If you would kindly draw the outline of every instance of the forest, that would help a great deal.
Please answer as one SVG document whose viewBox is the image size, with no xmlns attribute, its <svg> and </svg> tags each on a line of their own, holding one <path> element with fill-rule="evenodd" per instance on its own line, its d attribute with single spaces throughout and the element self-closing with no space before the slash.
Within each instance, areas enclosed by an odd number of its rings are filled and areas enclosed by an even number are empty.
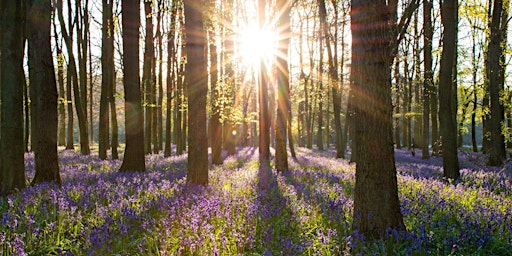
<svg viewBox="0 0 512 256">
<path fill-rule="evenodd" d="M 508 75 L 512 56 L 510 0 L 85 0 L 1 0 L 0 13 L 0 255 L 511 255 L 512 243 L 512 81 Z"/>
</svg>

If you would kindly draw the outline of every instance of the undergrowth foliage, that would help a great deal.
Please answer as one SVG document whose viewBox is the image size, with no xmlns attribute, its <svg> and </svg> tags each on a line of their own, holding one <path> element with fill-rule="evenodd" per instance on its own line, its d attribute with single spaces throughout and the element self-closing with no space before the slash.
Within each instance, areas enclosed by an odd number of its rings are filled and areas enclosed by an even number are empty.
<svg viewBox="0 0 512 256">
<path fill-rule="evenodd" d="M 369 240 L 357 232 L 351 232 L 355 167 L 344 160 L 333 159 L 334 151 L 321 152 L 299 149 L 299 156 L 296 160 L 290 159 L 290 171 L 280 174 L 273 172 L 268 180 L 259 180 L 257 149 L 245 148 L 225 160 L 223 165 L 210 168 L 210 185 L 203 187 L 186 185 L 186 155 L 166 158 L 157 154 L 147 156 L 147 173 L 121 173 L 117 171 L 121 162 L 117 160 L 100 161 L 95 155 L 85 156 L 69 151 L 60 152 L 62 184 L 61 190 L 46 183 L 29 188 L 0 200 L 0 255 L 46 255 L 53 254 L 76 255 L 248 255 L 341 255 L 345 254 L 410 255 L 505 255 L 511 251 L 512 229 L 512 165 L 508 164 L 501 168 L 482 167 L 485 162 L 478 154 L 464 153 L 459 156 L 463 167 L 461 181 L 457 183 L 443 182 L 441 159 L 436 157 L 426 160 L 411 156 L 407 151 L 396 151 L 400 202 L 408 232 L 388 231 L 386 237 L 380 240 Z M 33 155 L 27 153 L 25 163 L 30 179 L 34 174 Z"/>
</svg>

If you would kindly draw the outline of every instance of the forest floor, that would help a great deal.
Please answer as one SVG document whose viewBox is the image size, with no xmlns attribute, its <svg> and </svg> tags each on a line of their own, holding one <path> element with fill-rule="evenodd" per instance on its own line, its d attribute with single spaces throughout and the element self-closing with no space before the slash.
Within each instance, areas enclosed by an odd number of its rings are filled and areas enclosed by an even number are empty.
<svg viewBox="0 0 512 256">
<path fill-rule="evenodd" d="M 407 232 L 391 232 L 383 239 L 370 241 L 360 234 L 351 230 L 355 167 L 346 160 L 334 159 L 334 150 L 321 151 L 298 148 L 298 159 L 289 158 L 290 171 L 283 173 L 272 172 L 267 179 L 259 179 L 258 148 L 239 148 L 236 155 L 226 158 L 223 165 L 211 167 L 208 187 L 186 186 L 187 155 L 164 158 L 162 154 L 149 155 L 146 159 L 147 173 L 119 173 L 120 160 L 99 161 L 97 155 L 83 156 L 72 151 L 60 152 L 62 189 L 46 184 L 29 187 L 21 192 L 0 200 L 0 213 L 2 217 L 0 228 L 0 255 L 40 255 L 57 254 L 80 255 L 334 255 L 360 254 L 373 255 L 511 255 L 512 227 L 512 162 L 497 168 L 484 167 L 486 157 L 480 153 L 459 152 L 461 167 L 461 180 L 454 184 L 442 180 L 442 159 L 436 156 L 422 161 L 420 151 L 414 157 L 407 150 L 397 150 L 395 154 L 398 174 L 399 196 Z M 34 154 L 27 154 L 25 160 L 28 179 L 34 176 Z"/>
</svg>

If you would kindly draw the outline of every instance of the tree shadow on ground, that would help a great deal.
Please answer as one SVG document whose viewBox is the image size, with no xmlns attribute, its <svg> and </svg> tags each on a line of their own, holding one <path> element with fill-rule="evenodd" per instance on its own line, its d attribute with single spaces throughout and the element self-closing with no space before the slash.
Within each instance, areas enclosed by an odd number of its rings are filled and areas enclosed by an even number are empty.
<svg viewBox="0 0 512 256">
<path fill-rule="evenodd" d="M 277 173 L 270 168 L 270 163 L 262 161 L 258 173 L 257 198 L 258 210 L 255 233 L 255 241 L 254 248 L 256 252 L 266 255 L 299 255 L 304 249 L 304 241 L 301 228 L 296 216 L 290 206 L 290 202 L 284 195 L 277 180 Z"/>
</svg>

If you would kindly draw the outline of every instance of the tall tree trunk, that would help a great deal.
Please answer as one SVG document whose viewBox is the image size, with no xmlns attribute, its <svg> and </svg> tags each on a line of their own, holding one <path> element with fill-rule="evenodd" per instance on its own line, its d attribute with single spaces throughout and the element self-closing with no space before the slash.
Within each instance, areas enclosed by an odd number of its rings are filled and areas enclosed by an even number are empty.
<svg viewBox="0 0 512 256">
<path fill-rule="evenodd" d="M 441 16 L 444 29 L 443 36 L 443 50 L 441 58 L 441 62 L 439 80 L 439 111 L 443 113 L 440 117 L 440 125 L 444 175 L 445 178 L 457 180 L 460 176 L 458 159 L 457 154 L 456 133 L 456 124 L 453 119 L 452 104 L 453 96 L 452 98 L 453 90 L 453 69 L 455 58 L 456 31 L 457 23 L 456 16 L 458 1 L 443 1 L 441 9 Z"/>
<path fill-rule="evenodd" d="M 352 70 L 353 82 L 351 91 L 354 95 L 354 117 L 353 121 L 354 129 L 354 149 L 356 156 L 356 179 L 354 197 L 353 228 L 366 236 L 383 236 L 389 228 L 393 229 L 404 230 L 405 228 L 400 210 L 394 155 L 392 129 L 391 76 L 391 66 L 393 62 L 393 52 L 396 47 L 394 33 L 397 28 L 393 24 L 393 14 L 388 12 L 394 10 L 391 2 L 380 1 L 376 3 L 360 0 L 352 0 L 352 9 L 351 18 L 353 42 L 357 42 L 353 47 L 353 62 Z"/>
<path fill-rule="evenodd" d="M 319 0 L 320 14 L 320 20 L 322 24 L 323 30 L 323 36 L 325 39 L 325 43 L 328 54 L 329 74 L 329 79 L 332 86 L 332 95 L 334 115 L 335 126 L 336 142 L 336 158 L 344 158 L 344 149 L 342 145 L 342 132 L 343 134 L 341 123 L 341 96 L 340 81 L 338 81 L 338 78 L 336 66 L 332 52 L 330 38 L 326 20 L 327 12 L 326 14 L 325 0 Z"/>
<path fill-rule="evenodd" d="M 504 63 L 502 63 L 502 45 L 505 32 L 501 30 L 501 20 L 503 12 L 503 0 L 494 0 L 493 9 L 490 31 L 490 39 L 488 48 L 489 68 L 489 81 L 490 103 L 490 127 L 491 138 L 489 154 L 489 159 L 486 165 L 493 166 L 501 166 L 506 157 L 505 144 L 504 136 L 501 130 L 501 126 L 504 119 L 503 107 L 500 101 L 500 99 L 503 89 L 503 77 Z"/>
<path fill-rule="evenodd" d="M 113 55 L 113 46 L 110 39 L 113 35 L 112 11 L 112 1 L 106 0 L 101 1 L 103 5 L 102 30 L 102 53 L 101 57 L 102 71 L 102 80 L 100 100 L 99 121 L 99 158 L 103 160 L 107 159 L 107 151 L 109 143 L 109 111 L 111 91 L 113 87 L 113 69 L 112 65 Z"/>
<path fill-rule="evenodd" d="M 66 103 L 64 85 L 64 58 L 62 50 L 62 46 L 59 42 L 58 32 L 57 28 L 56 23 L 55 13 L 56 9 L 54 9 L 53 24 L 54 37 L 57 55 L 57 62 L 58 68 L 57 75 L 58 89 L 59 87 L 58 94 L 59 95 L 58 102 L 58 129 L 59 127 L 58 136 L 58 146 L 66 146 L 66 130 L 65 105 Z"/>
<path fill-rule="evenodd" d="M 50 0 L 31 0 L 28 6 L 27 16 L 29 21 L 28 25 L 29 65 L 30 89 L 33 126 L 32 127 L 32 135 L 34 138 L 35 167 L 36 171 L 32 184 L 44 182 L 54 182 L 60 185 L 61 181 L 59 171 L 59 167 L 57 149 L 57 129 L 58 124 L 57 101 L 58 97 L 57 92 L 57 87 L 53 62 L 51 42 L 51 19 L 52 9 Z M 20 98 L 22 94 L 20 91 Z"/>
<path fill-rule="evenodd" d="M 156 126 L 155 131 L 155 148 L 154 152 L 159 153 L 163 148 L 163 141 L 162 137 L 163 133 L 163 99 L 164 95 L 163 88 L 163 39 L 162 26 L 163 12 L 165 8 L 163 0 L 158 0 L 157 25 L 156 37 L 158 44 L 158 78 L 157 82 L 158 88 L 158 97 L 156 101 L 156 105 L 155 118 L 156 119 L 155 126 Z"/>
<path fill-rule="evenodd" d="M 201 4 L 193 0 L 184 0 L 185 16 L 185 28 L 187 33 L 186 40 L 186 51 L 187 57 L 186 78 L 189 113 L 188 123 L 189 127 L 188 146 L 188 161 L 187 182 L 194 184 L 204 185 L 208 184 L 208 143 L 206 127 L 206 102 L 208 85 L 207 84 L 207 76 L 206 55 L 205 51 L 206 41 L 205 31 L 203 29 L 203 18 Z"/>
<path fill-rule="evenodd" d="M 73 86 L 73 90 L 75 102 L 75 108 L 77 115 L 79 124 L 81 153 L 84 155 L 89 155 L 90 153 L 87 122 L 86 117 L 84 110 L 85 106 L 83 104 L 79 88 L 77 70 L 75 59 L 73 52 L 72 39 L 71 35 L 69 34 L 65 25 L 62 8 L 62 0 L 58 0 L 57 4 L 58 14 L 59 19 L 61 26 L 61 30 L 66 46 L 69 56 L 69 64 L 68 71 L 71 77 L 70 78 Z"/>
<path fill-rule="evenodd" d="M 323 137 L 324 120 L 323 109 L 323 103 L 324 99 L 323 98 L 324 94 L 323 83 L 323 50 L 322 45 L 323 39 L 320 35 L 318 39 L 319 52 L 319 56 L 318 75 L 318 89 L 316 97 L 318 101 L 318 113 L 317 111 L 318 118 L 317 135 L 317 139 L 316 143 L 319 150 L 324 150 Z M 320 30 L 321 32 L 321 27 Z"/>
<path fill-rule="evenodd" d="M 259 103 L 259 130 L 260 134 L 259 139 L 259 153 L 260 169 L 267 170 L 270 168 L 270 115 L 269 110 L 268 87 L 268 78 L 266 73 L 267 71 L 264 63 L 261 61 L 258 75 L 259 97 L 258 95 Z M 265 23 L 265 10 L 266 0 L 258 0 L 259 23 L 260 27 L 263 27 Z"/>
<path fill-rule="evenodd" d="M 423 128 L 422 141 L 423 139 L 422 148 L 422 158 L 426 159 L 430 157 L 429 148 L 430 117 L 430 93 L 432 89 L 433 85 L 432 54 L 432 42 L 433 36 L 432 17 L 432 10 L 433 6 L 432 1 L 428 0 L 423 1 L 424 12 L 423 10 L 424 42 L 423 41 L 424 49 L 424 74 L 423 97 Z"/>
<path fill-rule="evenodd" d="M 219 98 L 219 88 L 217 87 L 218 79 L 218 51 L 216 45 L 215 35 L 216 34 L 212 33 L 212 39 L 210 39 L 214 42 L 210 44 L 210 59 L 211 89 L 211 101 L 212 115 L 210 119 L 210 131 L 212 158 L 212 164 L 218 165 L 223 163 L 222 152 L 222 125 L 220 122 L 220 112 L 221 110 L 219 105 L 220 103 L 215 101 Z"/>
<path fill-rule="evenodd" d="M 9 0 L 0 2 L 0 54 L 1 58 L 0 63 L 1 113 L 0 135 L 1 133 L 0 148 L 2 153 L 0 156 L 0 196 L 4 196 L 17 189 L 22 190 L 25 186 L 24 148 L 23 125 L 23 55 L 24 57 L 23 49 L 24 39 L 22 27 L 20 24 L 24 24 L 24 20 L 25 14 L 22 8 L 22 2 L 17 0 Z"/>
<path fill-rule="evenodd" d="M 399 60 L 396 60 L 395 63 L 394 73 L 395 85 L 395 98 L 394 111 L 395 115 L 394 128 L 394 141 L 397 149 L 401 149 L 402 148 L 401 139 L 401 127 L 400 122 L 401 124 L 400 116 L 402 116 L 401 114 L 400 101 L 400 81 L 399 68 L 400 68 L 399 64 Z"/>
<path fill-rule="evenodd" d="M 145 126 L 144 131 L 146 140 L 144 146 L 146 155 L 152 152 L 152 147 L 151 149 L 153 130 L 152 132 L 153 124 L 153 112 L 154 108 L 152 100 L 154 95 L 152 94 L 154 85 L 152 77 L 154 73 L 153 67 L 154 53 L 153 21 L 153 15 L 152 6 L 153 0 L 144 0 L 144 7 L 146 20 L 145 33 L 144 59 L 143 66 L 143 84 L 144 92 Z"/>
<path fill-rule="evenodd" d="M 122 0 L 122 24 L 123 28 L 122 32 L 124 57 L 123 55 L 123 77 L 125 100 L 125 127 L 126 145 L 123 162 L 120 168 L 120 172 L 129 172 L 134 171 L 145 172 L 144 141 L 143 119 L 141 103 L 141 94 L 139 72 L 139 37 L 140 15 L 140 3 L 136 0 Z"/>
<path fill-rule="evenodd" d="M 167 61 L 166 96 L 166 120 L 165 143 L 164 156 L 169 157 L 171 154 L 171 131 L 172 127 L 171 125 L 172 113 L 171 109 L 173 103 L 172 98 L 172 93 L 176 79 L 176 64 L 175 66 L 177 56 L 175 44 L 177 14 L 177 10 L 174 0 L 171 5 L 171 26 L 167 35 Z"/>
<path fill-rule="evenodd" d="M 280 172 L 287 171 L 288 169 L 287 138 L 287 124 L 288 120 L 290 95 L 289 94 L 289 80 L 288 59 L 288 55 L 290 28 L 290 3 L 285 0 L 279 0 L 277 3 L 278 13 L 279 17 L 277 25 L 280 29 L 278 53 L 277 56 L 277 101 L 276 132 L 276 141 L 275 166 L 277 171 Z"/>
</svg>

